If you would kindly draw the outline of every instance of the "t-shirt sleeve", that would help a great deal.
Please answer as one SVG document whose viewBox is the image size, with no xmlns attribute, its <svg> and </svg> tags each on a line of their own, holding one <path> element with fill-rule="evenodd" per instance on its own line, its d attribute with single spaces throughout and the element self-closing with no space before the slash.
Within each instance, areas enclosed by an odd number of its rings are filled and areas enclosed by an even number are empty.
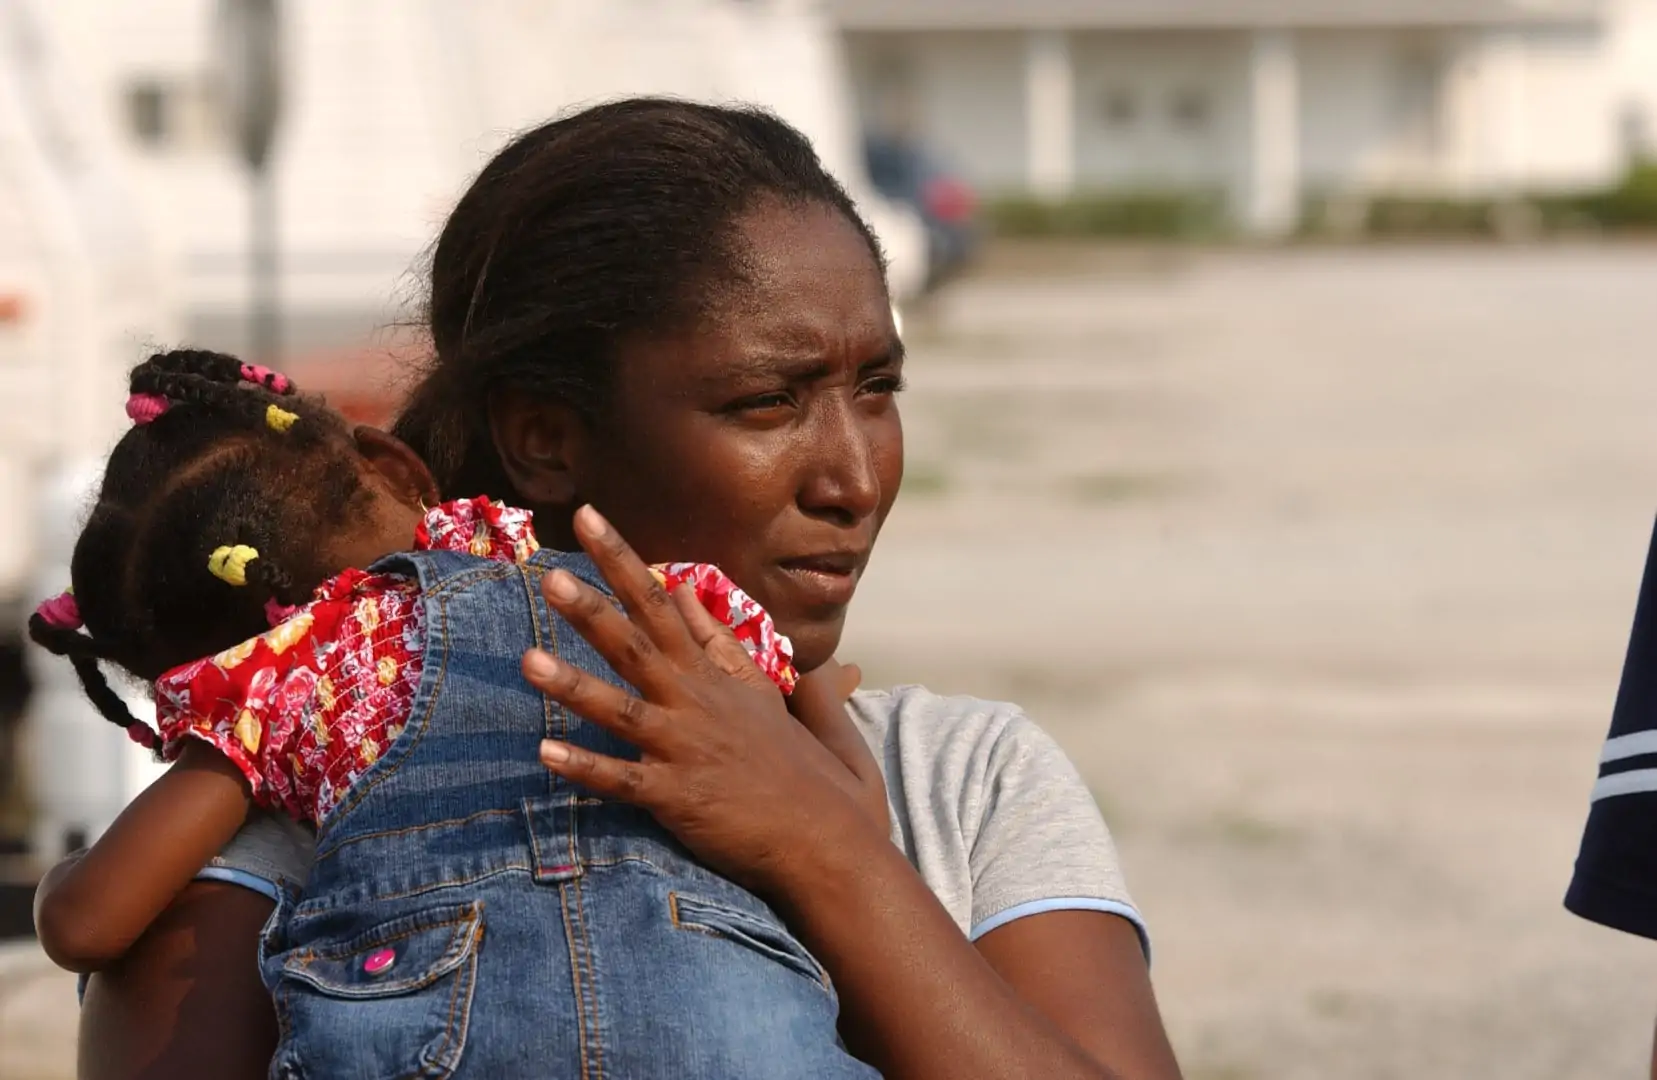
<svg viewBox="0 0 1657 1080">
<path fill-rule="evenodd" d="M 315 835 L 311 829 L 288 816 L 255 809 L 244 825 L 218 855 L 214 856 L 197 876 L 201 879 L 225 881 L 239 885 L 276 900 L 280 888 L 302 888 L 314 857 Z"/>
<path fill-rule="evenodd" d="M 1145 923 L 1127 891 L 1116 848 L 1096 801 L 1071 761 L 1053 739 L 1021 713 L 1014 714 L 998 734 L 990 751 L 977 830 L 970 838 L 970 865 L 973 881 L 970 937 L 974 940 L 1021 917 L 1059 910 L 1094 910 L 1120 916 L 1134 925 L 1149 958 L 1149 938 Z"/>
<path fill-rule="evenodd" d="M 1655 530 L 1647 558 L 1609 733 L 1600 756 L 1598 778 L 1592 792 L 1589 814 L 1565 904 L 1570 911 L 1591 921 L 1649 938 L 1657 938 L 1657 534 Z"/>
</svg>

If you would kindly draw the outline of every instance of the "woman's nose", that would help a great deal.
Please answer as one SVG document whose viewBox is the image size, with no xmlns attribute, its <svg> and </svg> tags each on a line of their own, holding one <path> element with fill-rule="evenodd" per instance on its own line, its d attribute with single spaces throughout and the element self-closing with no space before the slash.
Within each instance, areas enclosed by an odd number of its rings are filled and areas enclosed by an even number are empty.
<svg viewBox="0 0 1657 1080">
<path fill-rule="evenodd" d="M 837 403 L 823 411 L 822 422 L 813 426 L 811 444 L 805 448 L 809 460 L 799 496 L 800 507 L 808 513 L 833 519 L 840 524 L 855 524 L 873 515 L 879 507 L 881 491 L 873 441 L 865 430 L 855 409 L 847 404 Z"/>
</svg>

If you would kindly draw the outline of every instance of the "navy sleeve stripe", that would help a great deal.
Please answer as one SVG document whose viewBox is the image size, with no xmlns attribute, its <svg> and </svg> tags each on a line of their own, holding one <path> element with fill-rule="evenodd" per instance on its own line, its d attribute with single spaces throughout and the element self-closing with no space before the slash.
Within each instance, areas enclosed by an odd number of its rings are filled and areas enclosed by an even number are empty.
<svg viewBox="0 0 1657 1080">
<path fill-rule="evenodd" d="M 1636 756 L 1657 754 L 1657 730 L 1646 730 L 1607 739 L 1602 750 L 1600 761 L 1605 764 Z"/>
<path fill-rule="evenodd" d="M 1595 802 L 1609 798 L 1657 791 L 1657 768 L 1647 768 L 1605 776 L 1598 780 L 1593 790 L 1591 801 Z"/>
</svg>

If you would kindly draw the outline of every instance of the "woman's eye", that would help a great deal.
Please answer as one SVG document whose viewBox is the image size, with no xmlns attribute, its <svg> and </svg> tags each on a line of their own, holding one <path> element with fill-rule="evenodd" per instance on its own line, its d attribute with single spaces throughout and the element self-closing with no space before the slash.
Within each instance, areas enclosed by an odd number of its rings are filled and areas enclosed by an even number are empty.
<svg viewBox="0 0 1657 1080">
<path fill-rule="evenodd" d="M 896 375 L 887 375 L 868 379 L 861 388 L 864 393 L 880 395 L 894 395 L 903 391 L 906 387 L 906 383 L 902 376 Z"/>
<path fill-rule="evenodd" d="M 730 407 L 732 411 L 744 412 L 749 411 L 760 411 L 787 407 L 793 404 L 793 398 L 789 393 L 782 391 L 756 395 L 737 401 Z"/>
</svg>

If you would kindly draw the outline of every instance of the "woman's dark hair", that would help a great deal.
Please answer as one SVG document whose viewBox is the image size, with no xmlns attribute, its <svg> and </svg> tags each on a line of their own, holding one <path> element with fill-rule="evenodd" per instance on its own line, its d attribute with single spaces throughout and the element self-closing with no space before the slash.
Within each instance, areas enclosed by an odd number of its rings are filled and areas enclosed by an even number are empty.
<svg viewBox="0 0 1657 1080">
<path fill-rule="evenodd" d="M 738 216 L 768 198 L 792 205 L 818 204 L 842 215 L 860 231 L 877 263 L 882 263 L 878 243 L 842 186 L 825 170 L 806 136 L 765 110 L 641 97 L 600 105 L 548 123 L 517 137 L 485 167 L 451 213 L 431 257 L 428 320 L 435 358 L 393 430 L 423 457 L 442 490 L 513 498 L 488 426 L 488 401 L 497 394 L 521 393 L 564 402 L 592 421 L 609 405 L 613 360 L 621 342 L 682 329 L 743 278 L 745 257 L 736 234 Z"/>
<path fill-rule="evenodd" d="M 101 672 L 100 661 L 108 661 L 149 683 L 171 668 L 231 647 L 270 628 L 267 605 L 301 603 L 329 571 L 315 556 L 318 531 L 341 522 L 369 493 L 360 480 L 345 423 L 318 400 L 297 394 L 285 377 L 214 352 L 183 350 L 154 355 L 131 372 L 128 411 L 136 422 L 112 450 L 95 504 L 75 545 L 71 565 L 73 617 L 47 614 L 47 604 L 30 619 L 30 636 L 40 645 L 71 660 L 94 706 L 122 728 L 137 723 Z"/>
</svg>

